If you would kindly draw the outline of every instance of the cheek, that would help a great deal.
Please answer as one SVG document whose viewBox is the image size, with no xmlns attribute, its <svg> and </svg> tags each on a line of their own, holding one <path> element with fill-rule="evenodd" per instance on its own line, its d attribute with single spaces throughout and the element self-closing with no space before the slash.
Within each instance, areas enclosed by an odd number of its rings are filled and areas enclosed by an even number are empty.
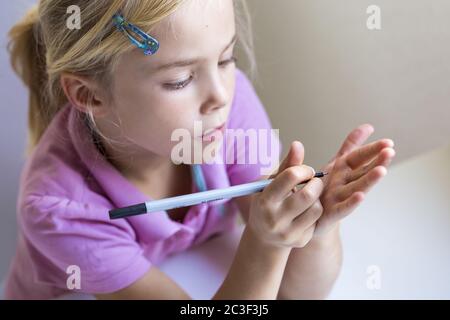
<svg viewBox="0 0 450 320">
<path fill-rule="evenodd" d="M 137 144 L 142 147 L 160 154 L 170 154 L 170 150 L 176 142 L 171 141 L 172 133 L 177 129 L 186 129 L 190 132 L 193 132 L 193 126 L 195 119 L 195 113 L 191 103 L 185 99 L 179 99 L 171 97 L 167 97 L 167 95 L 161 95 L 157 97 L 153 96 L 149 103 L 143 103 L 141 99 L 134 104 L 129 104 L 125 107 L 121 108 L 122 126 L 124 134 L 131 139 Z"/>
<path fill-rule="evenodd" d="M 161 126 L 162 124 L 169 125 L 172 123 L 179 123 L 189 119 L 188 116 L 192 109 L 194 102 L 190 95 L 182 94 L 176 94 L 165 90 L 156 83 L 151 80 L 146 83 L 142 83 L 138 86 L 128 86 L 123 88 L 117 92 L 118 99 L 118 105 L 120 105 L 121 115 L 123 118 L 127 118 L 138 123 L 143 121 L 153 125 Z"/>
<path fill-rule="evenodd" d="M 195 119 L 197 118 L 196 113 L 196 101 L 186 96 L 180 97 L 173 95 L 172 97 L 169 93 L 160 98 L 155 104 L 156 108 L 152 108 L 154 111 L 154 119 L 158 124 L 159 126 L 164 128 L 164 130 L 169 137 L 172 132 L 177 129 L 186 129 L 190 131 L 193 126 Z"/>
</svg>

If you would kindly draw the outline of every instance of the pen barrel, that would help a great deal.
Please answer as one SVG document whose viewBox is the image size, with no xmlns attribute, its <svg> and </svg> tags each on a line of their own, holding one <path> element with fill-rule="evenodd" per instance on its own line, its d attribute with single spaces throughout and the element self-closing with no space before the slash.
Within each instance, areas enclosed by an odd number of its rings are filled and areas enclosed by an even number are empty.
<svg viewBox="0 0 450 320">
<path fill-rule="evenodd" d="M 271 181 L 258 181 L 242 185 L 237 185 L 221 189 L 215 189 L 184 195 L 164 199 L 145 202 L 148 213 L 158 211 L 168 210 L 186 206 L 190 206 L 202 203 L 232 198 L 246 195 L 260 191 Z"/>
<path fill-rule="evenodd" d="M 262 190 L 274 180 L 272 178 L 267 180 L 262 180 L 220 189 L 216 189 L 168 198 L 150 201 L 143 203 L 122 208 L 114 209 L 109 211 L 110 219 L 116 219 L 158 211 L 163 211 L 183 207 L 190 206 L 206 202 L 221 200 L 248 195 Z M 328 173 L 318 172 L 313 177 L 322 177 Z M 297 184 L 301 185 L 311 181 L 309 180 Z"/>
</svg>

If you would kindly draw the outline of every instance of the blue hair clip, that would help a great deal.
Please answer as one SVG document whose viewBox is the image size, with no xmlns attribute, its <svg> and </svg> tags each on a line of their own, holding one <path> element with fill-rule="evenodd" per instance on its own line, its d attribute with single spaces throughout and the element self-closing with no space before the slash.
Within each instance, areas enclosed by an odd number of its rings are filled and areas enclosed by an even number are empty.
<svg viewBox="0 0 450 320">
<path fill-rule="evenodd" d="M 134 25 L 126 21 L 121 14 L 116 14 L 112 17 L 114 22 L 119 31 L 123 32 L 129 39 L 130 41 L 140 49 L 142 49 L 145 55 L 154 55 L 158 51 L 159 47 L 159 42 L 154 38 L 143 31 Z M 141 37 L 141 40 L 137 39 L 136 36 Z M 132 35 L 134 34 L 137 36 Z"/>
</svg>

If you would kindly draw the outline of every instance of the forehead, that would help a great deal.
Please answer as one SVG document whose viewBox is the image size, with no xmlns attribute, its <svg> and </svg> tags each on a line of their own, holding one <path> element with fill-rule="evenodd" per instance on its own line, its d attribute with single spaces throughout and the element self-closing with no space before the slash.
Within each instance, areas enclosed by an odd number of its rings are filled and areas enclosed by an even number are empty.
<svg viewBox="0 0 450 320">
<path fill-rule="evenodd" d="M 186 0 L 174 13 L 164 19 L 155 27 L 153 32 L 158 35 L 163 39 L 168 41 L 175 40 L 182 38 L 188 38 L 188 35 L 208 32 L 209 30 L 216 31 L 225 31 L 234 25 L 234 19 L 233 0 Z"/>
<path fill-rule="evenodd" d="M 145 62 L 146 65 L 156 65 L 180 59 L 194 59 L 200 57 L 206 57 L 210 55 L 217 55 L 227 44 L 235 33 L 235 25 L 233 4 L 233 0 L 187 0 L 173 13 L 159 22 L 149 33 L 160 42 L 160 47 L 157 53 L 152 56 L 144 56 L 140 50 L 133 50 L 133 54 L 135 59 Z"/>
</svg>

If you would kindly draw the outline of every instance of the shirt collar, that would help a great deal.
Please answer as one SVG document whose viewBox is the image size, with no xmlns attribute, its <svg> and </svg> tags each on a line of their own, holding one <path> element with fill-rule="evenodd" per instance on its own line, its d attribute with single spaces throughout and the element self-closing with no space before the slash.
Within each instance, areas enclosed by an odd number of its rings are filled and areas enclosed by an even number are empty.
<svg viewBox="0 0 450 320">
<path fill-rule="evenodd" d="M 68 104 L 69 111 L 68 124 L 69 134 L 76 150 L 82 162 L 100 186 L 109 199 L 115 209 L 144 202 L 150 199 L 125 178 L 98 150 L 89 131 L 90 130 L 85 123 L 83 114 L 70 104 Z M 230 185 L 224 163 L 213 163 L 211 164 L 192 164 L 193 187 L 198 191 L 228 187 Z M 184 224 L 172 220 L 165 211 L 150 213 L 126 218 L 132 224 L 139 224 L 148 223 L 150 218 L 153 225 L 158 226 L 154 231 L 155 238 L 166 238 L 179 230 Z M 209 205 L 205 203 L 197 205 L 204 210 Z M 223 158 L 223 150 L 220 148 L 219 156 Z M 222 202 L 228 200 L 219 200 L 214 203 Z"/>
</svg>

